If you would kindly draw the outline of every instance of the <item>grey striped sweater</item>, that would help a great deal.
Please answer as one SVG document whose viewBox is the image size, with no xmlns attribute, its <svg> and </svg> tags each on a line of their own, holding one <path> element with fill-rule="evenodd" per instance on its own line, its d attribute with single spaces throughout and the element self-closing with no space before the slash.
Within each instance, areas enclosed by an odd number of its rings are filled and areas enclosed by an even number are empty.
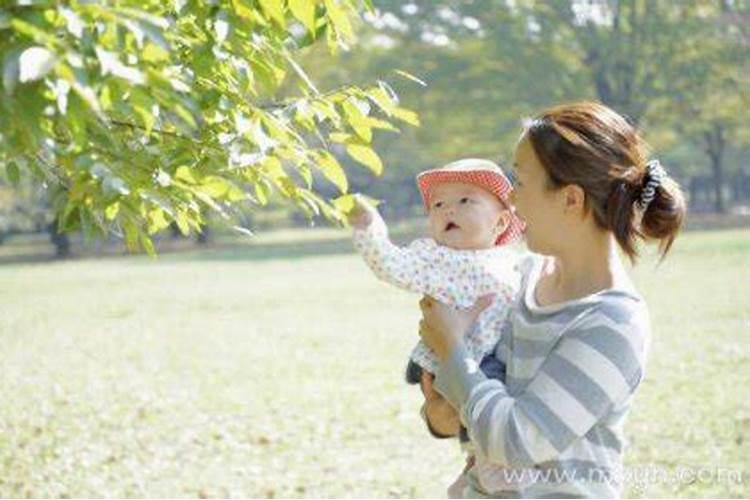
<svg viewBox="0 0 750 500">
<path fill-rule="evenodd" d="M 505 327 L 495 355 L 507 365 L 506 383 L 486 378 L 461 343 L 436 373 L 436 389 L 456 407 L 473 443 L 485 459 L 502 467 L 527 468 L 525 474 L 534 474 L 530 481 L 527 475 L 513 494 L 523 497 L 616 497 L 620 495 L 624 473 L 622 467 L 625 444 L 623 425 L 629 411 L 633 394 L 643 377 L 650 336 L 648 312 L 644 303 L 625 276 L 626 286 L 604 290 L 583 298 L 549 306 L 538 306 L 534 293 L 544 260 L 533 255 L 522 263 L 524 280 L 518 300 Z M 470 469 L 467 475 L 471 496 L 495 496 L 502 492 L 484 491 Z"/>
</svg>

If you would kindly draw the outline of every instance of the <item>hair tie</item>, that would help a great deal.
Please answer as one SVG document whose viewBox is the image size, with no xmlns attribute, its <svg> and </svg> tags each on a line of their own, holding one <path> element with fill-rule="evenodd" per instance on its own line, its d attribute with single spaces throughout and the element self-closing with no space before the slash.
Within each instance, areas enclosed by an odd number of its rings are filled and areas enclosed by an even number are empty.
<svg viewBox="0 0 750 500">
<path fill-rule="evenodd" d="M 646 163 L 646 173 L 640 196 L 639 203 L 641 209 L 645 211 L 654 199 L 656 196 L 656 190 L 662 183 L 667 176 L 667 173 L 658 160 L 654 159 Z"/>
</svg>

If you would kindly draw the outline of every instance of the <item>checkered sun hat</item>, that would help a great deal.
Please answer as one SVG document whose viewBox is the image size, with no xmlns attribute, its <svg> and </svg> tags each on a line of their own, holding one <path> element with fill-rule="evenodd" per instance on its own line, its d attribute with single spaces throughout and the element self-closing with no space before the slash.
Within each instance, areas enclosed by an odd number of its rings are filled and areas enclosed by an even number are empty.
<svg viewBox="0 0 750 500">
<path fill-rule="evenodd" d="M 472 184 L 483 188 L 498 197 L 511 211 L 511 219 L 508 227 L 497 239 L 495 245 L 501 245 L 510 243 L 518 239 L 525 229 L 525 225 L 517 215 L 514 208 L 510 205 L 509 196 L 512 190 L 511 184 L 499 166 L 490 160 L 469 158 L 456 161 L 441 167 L 425 171 L 418 174 L 416 179 L 426 209 L 429 209 L 432 188 L 438 184 L 451 182 Z"/>
</svg>

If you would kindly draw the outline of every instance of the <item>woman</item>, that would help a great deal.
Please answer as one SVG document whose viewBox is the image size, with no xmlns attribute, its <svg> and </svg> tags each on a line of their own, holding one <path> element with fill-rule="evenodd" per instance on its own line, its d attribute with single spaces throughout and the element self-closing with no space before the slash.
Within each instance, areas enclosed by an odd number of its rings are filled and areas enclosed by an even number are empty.
<svg viewBox="0 0 750 500">
<path fill-rule="evenodd" d="M 685 216 L 685 204 L 679 187 L 655 160 L 648 160 L 646 147 L 635 128 L 616 112 L 600 104 L 585 102 L 549 108 L 527 125 L 515 150 L 514 167 L 517 184 L 513 200 L 520 216 L 527 223 L 526 238 L 531 255 L 521 263 L 525 283 L 494 354 L 507 365 L 506 383 L 486 378 L 468 356 L 462 338 L 481 310 L 481 304 L 469 311 L 456 311 L 427 297 L 421 301 L 423 316 L 419 333 L 441 360 L 434 387 L 429 376 L 423 379 L 427 425 L 442 434 L 455 432 L 458 419 L 445 409 L 445 399 L 455 409 L 480 454 L 497 466 L 525 470 L 527 474 L 512 491 L 485 491 L 470 462 L 459 482 L 461 496 L 584 497 L 619 497 L 623 483 L 623 426 L 634 392 L 642 380 L 649 341 L 649 321 L 646 305 L 627 277 L 618 249 L 635 264 L 637 238 L 659 241 L 662 259 L 672 245 Z"/>
</svg>

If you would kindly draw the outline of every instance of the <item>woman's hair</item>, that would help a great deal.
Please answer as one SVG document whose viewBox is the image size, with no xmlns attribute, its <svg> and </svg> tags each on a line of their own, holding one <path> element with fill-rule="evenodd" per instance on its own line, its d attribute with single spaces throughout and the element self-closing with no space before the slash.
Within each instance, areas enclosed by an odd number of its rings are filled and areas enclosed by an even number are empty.
<svg viewBox="0 0 750 500">
<path fill-rule="evenodd" d="M 548 176 L 551 189 L 573 184 L 580 186 L 585 193 L 585 202 L 599 227 L 612 231 L 619 245 L 633 263 L 638 258 L 636 243 L 638 238 L 658 241 L 662 258 L 667 254 L 685 218 L 686 206 L 681 189 L 673 179 L 666 177 L 656 190 L 655 196 L 643 211 L 639 202 L 649 177 L 648 160 L 648 148 L 635 127 L 625 118 L 610 108 L 596 102 L 581 102 L 549 108 L 525 124 L 524 138 L 528 139 Z"/>
</svg>

